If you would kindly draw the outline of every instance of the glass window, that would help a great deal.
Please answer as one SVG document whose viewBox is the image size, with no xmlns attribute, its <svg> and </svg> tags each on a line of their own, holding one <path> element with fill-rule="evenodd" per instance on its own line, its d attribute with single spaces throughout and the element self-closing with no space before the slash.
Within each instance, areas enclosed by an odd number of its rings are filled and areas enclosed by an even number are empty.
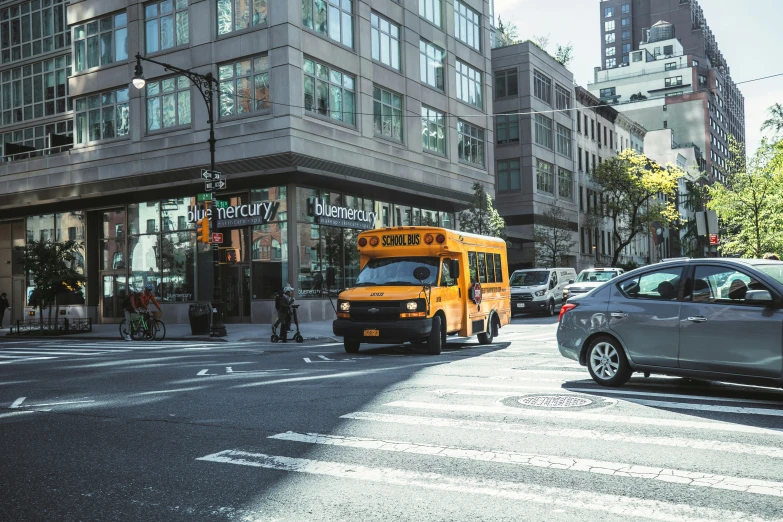
<svg viewBox="0 0 783 522">
<path fill-rule="evenodd" d="M 188 45 L 189 39 L 188 0 L 163 0 L 145 5 L 145 47 L 147 54 L 183 45 Z"/>
<path fill-rule="evenodd" d="M 498 144 L 502 144 L 514 142 L 519 142 L 519 116 L 515 115 L 500 115 L 496 116 L 496 139 Z"/>
<path fill-rule="evenodd" d="M 471 105 L 481 108 L 483 103 L 481 73 L 459 60 L 456 60 L 455 68 L 456 70 L 456 92 L 457 98 Z"/>
<path fill-rule="evenodd" d="M 570 158 L 572 154 L 572 134 L 571 129 L 557 123 L 557 153 Z"/>
<path fill-rule="evenodd" d="M 71 47 L 71 33 L 66 24 L 66 3 L 61 0 L 47 0 L 43 2 L 39 0 L 25 2 L 0 10 L 0 53 L 2 57 L 2 63 L 6 64 L 57 50 Z"/>
<path fill-rule="evenodd" d="M 128 59 L 127 40 L 127 15 L 123 13 L 112 15 L 80 25 L 73 27 L 74 69 L 77 72 L 114 63 Z"/>
<path fill-rule="evenodd" d="M 250 202 L 273 202 L 277 208 L 272 222 L 262 225 L 253 225 L 251 240 L 252 283 L 252 299 L 271 299 L 288 281 L 288 262 L 287 217 L 287 190 L 285 186 L 251 190 Z"/>
<path fill-rule="evenodd" d="M 442 23 L 441 17 L 442 9 L 442 0 L 419 0 L 419 12 L 420 16 L 440 28 Z"/>
<path fill-rule="evenodd" d="M 403 138 L 402 131 L 402 113 L 403 107 L 402 96 L 379 87 L 375 86 L 373 90 L 374 108 L 374 130 L 376 135 L 382 136 L 397 140 L 401 142 Z"/>
<path fill-rule="evenodd" d="M 546 162 L 537 159 L 537 170 L 536 174 L 537 186 L 537 190 L 551 194 L 554 194 L 554 183 L 553 166 Z"/>
<path fill-rule="evenodd" d="M 75 101 L 75 115 L 76 129 L 75 144 L 80 145 L 85 145 L 93 142 L 127 136 L 129 132 L 129 92 L 127 88 L 115 91 L 109 91 L 84 98 L 80 98 Z"/>
<path fill-rule="evenodd" d="M 454 10 L 455 32 L 456 38 L 477 50 L 480 50 L 480 14 L 458 0 L 454 0 Z"/>
<path fill-rule="evenodd" d="M 630 40 L 631 36 L 631 34 L 630 30 L 623 30 L 622 33 L 622 40 L 625 41 Z"/>
<path fill-rule="evenodd" d="M 552 127 L 552 120 L 540 114 L 535 114 L 535 142 L 540 145 L 550 150 L 553 150 Z"/>
<path fill-rule="evenodd" d="M 666 87 L 683 85 L 682 84 L 682 76 L 678 76 L 676 77 L 665 78 L 665 85 Z"/>
<path fill-rule="evenodd" d="M 218 73 L 220 84 L 220 115 L 224 117 L 270 109 L 269 76 L 268 55 L 261 55 L 236 62 L 218 66 Z"/>
<path fill-rule="evenodd" d="M 254 26 L 265 24 L 267 20 L 267 0 L 217 0 L 217 34 L 222 35 Z"/>
<path fill-rule="evenodd" d="M 304 59 L 304 80 L 305 110 L 326 116 L 349 125 L 355 125 L 356 104 L 355 77 L 309 59 Z"/>
<path fill-rule="evenodd" d="M 605 98 L 611 98 L 615 96 L 616 94 L 616 87 L 612 87 L 608 88 L 604 88 L 600 89 L 600 96 L 602 99 Z"/>
<path fill-rule="evenodd" d="M 551 105 L 551 88 L 552 86 L 551 79 L 536 70 L 534 73 L 534 96 L 538 98 L 546 103 Z"/>
<path fill-rule="evenodd" d="M 445 118 L 444 114 L 422 105 L 422 142 L 423 150 L 445 155 L 446 153 L 446 137 Z"/>
<path fill-rule="evenodd" d="M 571 94 L 569 90 L 559 85 L 555 85 L 556 101 L 556 108 L 562 110 L 566 110 L 571 108 Z M 570 117 L 570 113 L 566 115 Z"/>
<path fill-rule="evenodd" d="M 518 78 L 516 69 L 509 69 L 511 70 L 497 71 L 494 74 L 495 98 L 502 98 L 508 96 L 514 96 L 518 95 Z"/>
<path fill-rule="evenodd" d="M 562 168 L 558 168 L 558 195 L 562 198 L 572 201 L 573 199 L 573 174 L 572 172 Z"/>
<path fill-rule="evenodd" d="M 606 18 L 610 18 L 614 16 L 614 7 L 606 7 L 604 10 L 604 17 Z"/>
<path fill-rule="evenodd" d="M 623 3 L 621 7 L 621 14 L 629 14 L 630 12 L 630 3 Z"/>
<path fill-rule="evenodd" d="M 612 46 L 614 47 L 607 47 L 605 50 L 606 57 L 607 56 L 614 56 L 616 53 L 616 47 Z"/>
<path fill-rule="evenodd" d="M 604 31 L 606 32 L 610 32 L 615 30 L 615 23 L 612 19 L 612 21 L 606 21 L 604 24 Z"/>
<path fill-rule="evenodd" d="M 633 299 L 650 299 L 668 301 L 673 301 L 677 300 L 682 271 L 682 267 L 672 267 L 643 274 L 634 278 L 626 280 L 618 285 L 619 290 L 625 297 Z"/>
<path fill-rule="evenodd" d="M 606 44 L 610 44 L 615 42 L 615 33 L 613 32 L 609 33 L 606 33 L 605 36 L 605 42 Z"/>
<path fill-rule="evenodd" d="M 371 18 L 372 59 L 400 71 L 400 30 L 398 25 L 380 15 L 373 12 Z"/>
<path fill-rule="evenodd" d="M 612 68 L 616 67 L 616 58 L 607 58 L 605 61 L 605 67 L 608 68 Z"/>
<path fill-rule="evenodd" d="M 476 252 L 468 252 L 468 266 L 470 277 L 470 283 L 474 284 L 478 281 L 477 260 L 477 256 Z"/>
<path fill-rule="evenodd" d="M 1 83 L 0 109 L 3 117 L 2 123 L 6 125 L 61 114 L 71 109 L 68 83 L 67 79 L 71 74 L 71 55 L 69 54 L 4 71 L 0 79 Z M 19 143 L 19 140 L 13 139 L 7 143 Z"/>
<path fill-rule="evenodd" d="M 622 27 L 626 27 L 630 26 L 630 18 L 626 17 L 625 17 L 621 19 L 621 25 Z"/>
<path fill-rule="evenodd" d="M 353 47 L 353 22 L 352 0 L 302 0 L 303 16 L 303 25 L 316 32 L 349 47 Z"/>
<path fill-rule="evenodd" d="M 184 76 L 179 76 L 158 81 L 148 82 L 146 86 L 147 102 L 147 131 L 153 131 L 180 126 L 191 125 L 190 81 Z"/>
<path fill-rule="evenodd" d="M 691 294 L 691 301 L 710 304 L 744 304 L 746 295 L 749 290 L 769 290 L 766 286 L 753 277 L 731 268 L 705 265 L 695 267 L 693 288 Z"/>
<path fill-rule="evenodd" d="M 49 215 L 32 216 L 26 217 L 26 234 L 27 242 L 38 241 L 55 241 L 55 218 L 54 214 L 47 214 Z"/>
<path fill-rule="evenodd" d="M 458 156 L 460 160 L 469 163 L 484 167 L 484 151 L 485 147 L 484 140 L 484 130 L 469 124 L 462 121 L 457 121 L 458 143 Z"/>
<path fill-rule="evenodd" d="M 445 57 L 445 51 L 439 47 L 424 40 L 420 40 L 420 65 L 421 81 L 439 90 L 444 90 L 444 78 L 443 69 Z"/>
<path fill-rule="evenodd" d="M 498 161 L 497 166 L 498 190 L 502 192 L 505 191 L 520 191 L 520 160 L 508 160 L 506 161 Z"/>
</svg>

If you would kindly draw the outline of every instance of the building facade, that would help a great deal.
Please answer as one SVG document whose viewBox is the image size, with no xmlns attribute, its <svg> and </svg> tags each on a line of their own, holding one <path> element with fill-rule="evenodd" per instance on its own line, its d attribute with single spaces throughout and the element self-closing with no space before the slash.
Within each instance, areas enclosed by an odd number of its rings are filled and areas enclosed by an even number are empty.
<svg viewBox="0 0 783 522">
<path fill-rule="evenodd" d="M 601 28 L 601 67 L 596 70 L 594 83 L 589 88 L 608 102 L 617 104 L 620 111 L 626 112 L 649 130 L 673 128 L 676 136 L 684 143 L 694 143 L 704 155 L 709 182 L 725 182 L 731 155 L 729 148 L 729 135 L 742 144 L 745 140 L 744 98 L 732 79 L 729 67 L 718 46 L 715 36 L 707 24 L 702 10 L 696 0 L 602 0 L 600 4 Z"/>
<path fill-rule="evenodd" d="M 495 156 L 497 176 L 497 192 L 496 203 L 499 213 L 505 218 L 509 243 L 509 264 L 511 268 L 527 268 L 546 262 L 535 258 L 534 226 L 542 222 L 541 217 L 550 207 L 562 208 L 576 241 L 577 227 L 577 195 L 574 87 L 572 73 L 532 42 L 525 42 L 492 50 L 492 66 L 494 78 L 495 138 Z M 576 245 L 561 263 L 567 266 L 577 267 L 578 249 Z"/>
<path fill-rule="evenodd" d="M 0 167 L 0 254 L 15 258 L 0 273 L 0 289 L 12 288 L 13 310 L 22 310 L 32 286 L 23 276 L 16 248 L 31 240 L 72 238 L 84 243 L 84 258 L 78 265 L 88 278 L 83 299 L 72 298 L 66 312 L 112 323 L 121 315 L 121 300 L 128 291 L 152 282 L 169 321 L 186 322 L 188 303 L 212 299 L 212 262 L 208 246 L 195 242 L 195 222 L 202 214 L 196 195 L 205 191 L 200 169 L 209 167 L 207 110 L 199 92 L 187 79 L 143 61 L 146 86 L 138 90 L 128 83 L 134 75 L 135 54 L 218 78 L 221 89 L 215 107 L 216 159 L 228 187 L 218 194 L 220 220 L 222 293 L 228 322 L 268 322 L 272 318 L 274 293 L 287 282 L 295 286 L 302 321 L 332 317 L 329 298 L 352 283 L 358 273 L 357 233 L 365 228 L 427 224 L 455 227 L 455 214 L 466 206 L 476 181 L 494 190 L 493 126 L 490 68 L 491 3 L 480 0 L 377 1 L 191 0 L 83 0 L 66 3 L 53 0 L 11 1 L 23 18 L 37 6 L 59 5 L 65 18 L 52 34 L 42 20 L 43 36 L 43 84 L 49 86 L 48 66 L 54 70 L 54 113 L 49 117 L 48 90 L 43 91 L 43 116 L 39 118 L 34 91 L 30 124 L 23 102 L 20 125 L 4 126 L 4 144 L 32 135 L 34 150 L 10 157 Z M 21 52 L 3 44 L 3 74 L 16 78 L 14 56 L 21 56 L 23 83 L 28 59 L 23 38 Z M 70 151 L 53 147 L 54 141 L 37 142 L 39 125 L 46 137 L 54 124 L 53 135 L 73 135 Z M 68 82 L 60 89 L 61 69 Z"/>
</svg>

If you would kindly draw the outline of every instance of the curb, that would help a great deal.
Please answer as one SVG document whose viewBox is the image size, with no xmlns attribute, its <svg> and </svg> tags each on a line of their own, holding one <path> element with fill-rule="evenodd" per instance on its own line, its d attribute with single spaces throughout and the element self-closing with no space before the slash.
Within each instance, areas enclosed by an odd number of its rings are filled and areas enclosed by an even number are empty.
<svg viewBox="0 0 783 522">
<path fill-rule="evenodd" d="M 16 341 L 25 340 L 64 340 L 68 339 L 73 340 L 118 341 L 124 340 L 118 336 L 77 336 L 71 335 L 53 336 L 11 335 L 7 334 L 4 336 L 0 336 L 0 351 L 4 340 L 12 340 Z M 270 338 L 245 338 L 234 340 L 230 340 L 223 338 L 215 338 L 207 336 L 185 336 L 183 337 L 166 337 L 163 341 L 191 341 L 220 343 L 241 342 L 251 342 L 270 343 Z M 321 341 L 326 340 L 336 342 L 340 341 L 332 337 L 304 337 L 304 341 Z M 149 342 L 153 343 L 156 341 L 134 341 L 137 342 Z"/>
</svg>

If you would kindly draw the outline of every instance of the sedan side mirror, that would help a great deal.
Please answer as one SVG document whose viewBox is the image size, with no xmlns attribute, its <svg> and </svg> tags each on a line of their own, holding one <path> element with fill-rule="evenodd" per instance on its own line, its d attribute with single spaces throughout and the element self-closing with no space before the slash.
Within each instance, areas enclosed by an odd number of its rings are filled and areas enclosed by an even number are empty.
<svg viewBox="0 0 783 522">
<path fill-rule="evenodd" d="M 746 303 L 764 303 L 768 304 L 774 302 L 770 292 L 767 290 L 748 290 L 745 295 L 745 299 L 744 299 Z"/>
</svg>

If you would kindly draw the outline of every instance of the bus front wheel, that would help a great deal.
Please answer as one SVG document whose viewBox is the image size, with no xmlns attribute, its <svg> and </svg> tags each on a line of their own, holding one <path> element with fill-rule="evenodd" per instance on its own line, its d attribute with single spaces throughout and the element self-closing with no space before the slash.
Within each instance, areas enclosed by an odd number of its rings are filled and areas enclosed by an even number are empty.
<svg viewBox="0 0 783 522">
<path fill-rule="evenodd" d="M 443 334 L 442 319 L 440 315 L 435 315 L 432 319 L 432 327 L 427 341 L 428 353 L 432 355 L 437 355 L 441 354 L 443 342 Z"/>
</svg>

